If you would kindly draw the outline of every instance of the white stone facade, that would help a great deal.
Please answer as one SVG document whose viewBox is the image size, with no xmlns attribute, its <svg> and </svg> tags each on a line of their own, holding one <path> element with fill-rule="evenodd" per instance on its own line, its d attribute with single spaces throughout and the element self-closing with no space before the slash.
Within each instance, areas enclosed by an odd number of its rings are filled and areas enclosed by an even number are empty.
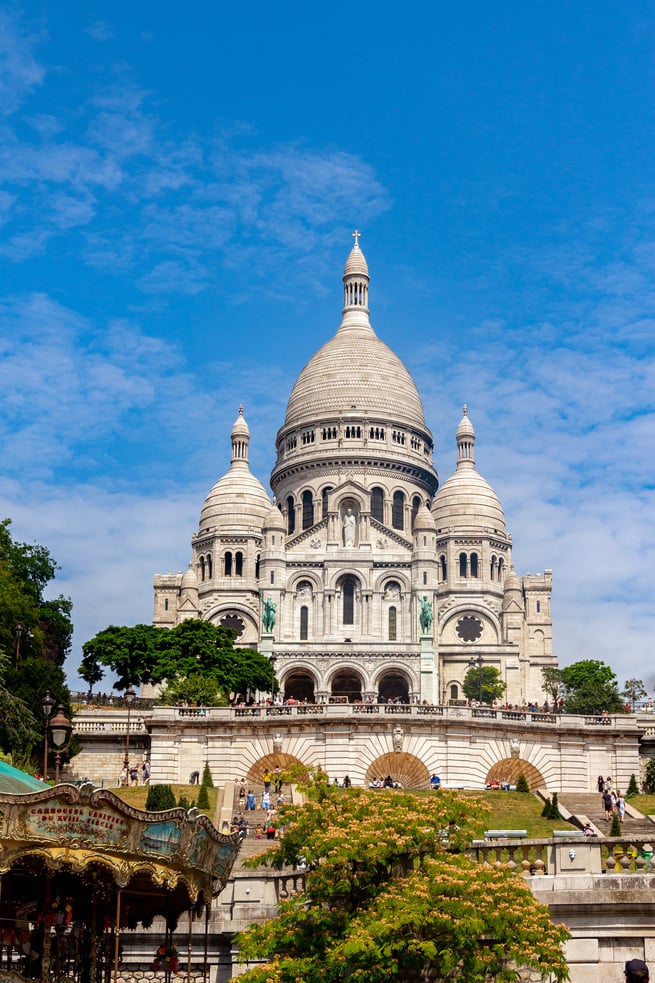
<svg viewBox="0 0 655 983">
<path fill-rule="evenodd" d="M 295 383 L 276 442 L 276 458 L 271 477 L 273 501 L 248 468 L 249 431 L 241 409 L 232 431 L 231 468 L 213 487 L 204 503 L 187 573 L 156 576 L 154 624 L 171 627 L 192 616 L 235 627 L 239 645 L 256 647 L 274 660 L 276 674 L 286 697 L 317 702 L 392 699 L 433 704 L 463 699 L 462 682 L 472 662 L 496 667 L 506 684 L 509 704 L 542 703 L 541 667 L 557 665 L 552 651 L 551 572 L 519 578 L 512 567 L 512 544 L 498 497 L 475 467 L 475 434 L 466 407 L 457 431 L 458 469 L 440 488 L 433 458 L 434 444 L 416 385 L 400 359 L 377 337 L 369 321 L 367 264 L 357 240 L 344 269 L 344 305 L 339 330 L 308 362 Z M 275 604 L 272 629 L 261 622 L 265 601 Z"/>
</svg>

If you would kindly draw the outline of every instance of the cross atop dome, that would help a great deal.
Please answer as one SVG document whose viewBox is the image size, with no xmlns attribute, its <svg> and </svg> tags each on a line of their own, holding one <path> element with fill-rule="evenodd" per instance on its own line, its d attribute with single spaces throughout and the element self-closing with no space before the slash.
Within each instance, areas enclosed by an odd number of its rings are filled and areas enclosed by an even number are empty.
<svg viewBox="0 0 655 983">
<path fill-rule="evenodd" d="M 359 238 L 360 238 L 362 234 L 356 229 L 352 234 L 352 236 L 355 240 L 354 248 L 359 248 Z"/>
</svg>

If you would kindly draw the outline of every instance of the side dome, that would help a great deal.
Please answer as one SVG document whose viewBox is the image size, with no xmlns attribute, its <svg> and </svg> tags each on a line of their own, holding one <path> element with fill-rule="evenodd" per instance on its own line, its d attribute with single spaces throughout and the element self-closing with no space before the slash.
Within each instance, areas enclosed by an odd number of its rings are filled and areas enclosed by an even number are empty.
<svg viewBox="0 0 655 983">
<path fill-rule="evenodd" d="M 288 402 L 284 427 L 309 424 L 325 418 L 334 419 L 354 409 L 373 418 L 425 429 L 425 418 L 421 399 L 410 373 L 397 355 L 377 337 L 369 321 L 368 298 L 369 274 L 364 255 L 357 241 L 346 262 L 343 278 L 344 288 L 344 305 L 341 324 L 335 335 L 315 353 L 302 370 L 293 388 Z"/>
<path fill-rule="evenodd" d="M 438 531 L 447 528 L 466 530 L 491 529 L 500 534 L 506 535 L 505 517 L 501 504 L 493 488 L 475 469 L 474 452 L 475 434 L 465 405 L 464 413 L 457 430 L 458 461 L 455 473 L 445 481 L 439 490 L 432 505 L 432 512 Z"/>
<path fill-rule="evenodd" d="M 212 530 L 222 533 L 249 530 L 254 527 L 260 530 L 271 508 L 271 501 L 262 484 L 250 471 L 248 464 L 249 431 L 243 415 L 243 408 L 240 407 L 238 417 L 232 429 L 232 458 L 229 471 L 215 483 L 204 502 L 201 512 L 199 527 L 200 533 Z"/>
</svg>

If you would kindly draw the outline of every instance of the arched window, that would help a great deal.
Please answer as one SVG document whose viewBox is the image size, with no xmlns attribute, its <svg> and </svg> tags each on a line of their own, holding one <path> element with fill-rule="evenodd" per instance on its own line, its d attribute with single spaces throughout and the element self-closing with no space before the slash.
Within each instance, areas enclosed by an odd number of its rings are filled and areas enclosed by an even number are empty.
<svg viewBox="0 0 655 983">
<path fill-rule="evenodd" d="M 302 529 L 305 530 L 310 528 L 314 523 L 314 515 L 313 496 L 311 490 L 306 490 L 302 496 Z"/>
<path fill-rule="evenodd" d="M 235 555 L 235 576 L 239 577 L 243 576 L 243 553 L 239 551 Z"/>
<path fill-rule="evenodd" d="M 420 507 L 421 501 L 418 496 L 414 496 L 412 500 L 411 520 L 412 528 L 413 528 L 417 513 Z"/>
<path fill-rule="evenodd" d="M 354 610 L 355 588 L 355 582 L 349 578 L 344 581 L 342 588 L 343 600 L 343 625 L 354 625 Z"/>
<path fill-rule="evenodd" d="M 376 487 L 371 490 L 371 514 L 373 518 L 382 523 L 384 522 L 384 492 L 382 488 Z"/>
<path fill-rule="evenodd" d="M 213 566 L 211 554 L 207 554 L 206 559 L 207 579 L 211 580 L 212 576 L 212 566 Z"/>
<path fill-rule="evenodd" d="M 498 561 L 498 580 L 501 581 L 504 579 L 504 574 L 505 572 L 504 561 L 502 557 Z"/>
<path fill-rule="evenodd" d="M 203 556 L 201 556 L 199 561 L 200 565 L 201 581 L 203 581 L 204 583 L 205 577 L 205 561 Z"/>
<path fill-rule="evenodd" d="M 491 556 L 490 569 L 490 577 L 492 581 L 496 579 L 497 569 L 497 559 L 495 555 Z"/>
<path fill-rule="evenodd" d="M 232 553 L 228 551 L 224 556 L 224 575 L 227 577 L 232 575 Z"/>
<path fill-rule="evenodd" d="M 396 491 L 393 496 L 392 509 L 392 525 L 393 529 L 404 530 L 404 513 L 405 497 L 402 491 Z"/>
<path fill-rule="evenodd" d="M 305 604 L 300 609 L 300 640 L 308 640 L 308 608 Z"/>
<path fill-rule="evenodd" d="M 479 576 L 478 571 L 478 557 L 477 553 L 473 552 L 470 556 L 470 576 L 476 578 Z"/>
<path fill-rule="evenodd" d="M 397 610 L 395 606 L 389 607 L 388 618 L 388 639 L 391 641 L 397 641 Z"/>
<path fill-rule="evenodd" d="M 427 584 L 427 572 L 423 572 L 423 585 L 426 586 Z"/>
<path fill-rule="evenodd" d="M 328 514 L 328 497 L 329 493 L 332 489 L 329 487 L 322 490 L 322 518 L 325 519 Z"/>
<path fill-rule="evenodd" d="M 452 684 L 450 688 L 450 700 L 457 700 L 459 697 L 459 693 L 457 684 Z"/>
<path fill-rule="evenodd" d="M 441 577 L 444 582 L 447 580 L 447 563 L 445 555 L 441 555 L 440 559 L 441 573 Z"/>
<path fill-rule="evenodd" d="M 260 555 L 258 554 L 256 555 L 255 570 L 255 578 L 258 579 L 260 578 Z"/>
<path fill-rule="evenodd" d="M 463 578 L 467 577 L 467 555 L 464 553 L 460 553 L 459 558 L 459 576 Z"/>
<path fill-rule="evenodd" d="M 295 510 L 293 497 L 289 496 L 287 499 L 287 533 L 290 534 L 294 533 L 295 529 Z"/>
</svg>

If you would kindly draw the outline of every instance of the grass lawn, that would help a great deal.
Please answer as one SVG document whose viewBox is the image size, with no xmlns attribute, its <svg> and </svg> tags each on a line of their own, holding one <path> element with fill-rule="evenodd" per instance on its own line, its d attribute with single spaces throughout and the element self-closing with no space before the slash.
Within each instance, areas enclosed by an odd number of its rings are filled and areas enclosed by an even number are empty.
<svg viewBox="0 0 655 983">
<path fill-rule="evenodd" d="M 145 810 L 148 789 L 144 786 L 120 788 L 112 789 L 119 797 L 132 806 L 139 809 Z M 183 794 L 189 803 L 189 807 L 197 801 L 200 786 L 184 784 L 174 784 L 170 785 L 177 802 Z M 209 787 L 208 792 L 210 806 L 209 810 L 200 810 L 213 820 L 220 789 Z"/>
<path fill-rule="evenodd" d="M 642 794 L 630 797 L 629 802 L 632 805 L 644 815 L 655 815 L 655 794 Z"/>
<path fill-rule="evenodd" d="M 526 829 L 528 838 L 534 839 L 551 837 L 554 829 L 568 829 L 572 830 L 576 828 L 562 819 L 558 820 L 546 819 L 541 816 L 543 802 L 532 794 L 512 791 L 463 791 L 459 794 L 482 800 L 492 811 L 484 828 L 488 829 Z M 429 797 L 441 794 L 439 792 L 419 793 Z"/>
</svg>

